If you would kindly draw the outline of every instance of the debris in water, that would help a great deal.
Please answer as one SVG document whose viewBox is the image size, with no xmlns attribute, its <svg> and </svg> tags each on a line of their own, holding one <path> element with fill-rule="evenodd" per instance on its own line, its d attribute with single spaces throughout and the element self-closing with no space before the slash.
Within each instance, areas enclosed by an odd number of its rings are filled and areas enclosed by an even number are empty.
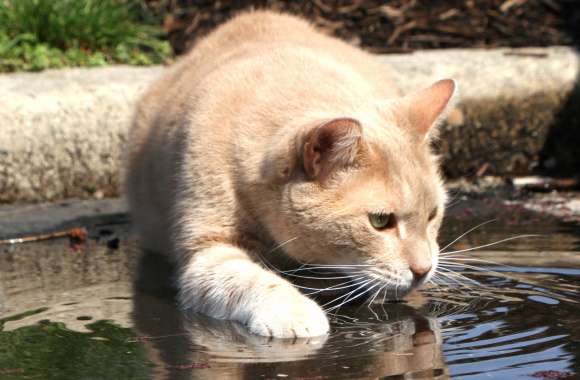
<svg viewBox="0 0 580 380">
<path fill-rule="evenodd" d="M 108 248 L 112 250 L 116 250 L 119 249 L 120 243 L 120 239 L 118 238 L 115 238 L 108 240 L 106 244 Z"/>
<path fill-rule="evenodd" d="M 209 364 L 207 363 L 203 363 L 195 362 L 193 363 L 181 365 L 168 365 L 167 367 L 171 369 L 177 369 L 181 370 L 190 369 L 204 369 L 211 368 Z"/>
<path fill-rule="evenodd" d="M 69 230 L 67 235 L 68 235 L 70 242 L 70 246 L 73 250 L 77 251 L 81 249 L 82 245 L 86 242 L 88 235 L 87 230 L 84 228 L 74 228 L 70 230 Z"/>
<path fill-rule="evenodd" d="M 148 341 L 153 340 L 157 340 L 167 338 L 185 336 L 188 334 L 186 333 L 180 333 L 176 334 L 171 334 L 156 336 L 138 336 L 134 338 L 127 339 L 126 342 L 129 343 L 139 343 Z"/>
<path fill-rule="evenodd" d="M 24 372 L 24 369 L 22 368 L 0 368 L 0 374 L 2 375 L 19 374 Z"/>
<path fill-rule="evenodd" d="M 571 378 L 571 377 L 575 375 L 573 373 L 568 371 L 547 370 L 545 371 L 538 371 L 530 375 L 532 377 L 541 378 L 547 380 L 555 380 Z"/>
<path fill-rule="evenodd" d="M 86 242 L 88 234 L 86 228 L 73 228 L 68 230 L 36 235 L 0 240 L 0 245 L 5 244 L 15 244 L 31 242 L 35 242 L 55 239 L 68 237 L 71 241 L 71 246 L 74 248 L 82 243 Z"/>
<path fill-rule="evenodd" d="M 513 178 L 513 185 L 517 188 L 523 188 L 530 191 L 535 191 L 546 192 L 556 190 L 570 191 L 580 188 L 580 180 L 576 178 L 555 178 L 536 176 L 528 176 L 524 177 Z"/>
</svg>

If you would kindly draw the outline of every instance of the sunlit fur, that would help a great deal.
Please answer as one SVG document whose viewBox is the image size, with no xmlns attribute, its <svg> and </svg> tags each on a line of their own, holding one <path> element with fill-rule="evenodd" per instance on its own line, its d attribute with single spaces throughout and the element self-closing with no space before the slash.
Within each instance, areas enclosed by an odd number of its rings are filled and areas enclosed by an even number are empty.
<svg viewBox="0 0 580 380">
<path fill-rule="evenodd" d="M 205 38 L 147 91 L 138 105 L 134 125 L 128 138 L 129 152 L 127 187 L 132 216 L 145 248 L 168 253 L 179 262 L 180 300 L 182 307 L 246 324 L 253 333 L 282 337 L 323 335 L 329 330 L 324 310 L 275 272 L 276 263 L 292 257 L 294 263 L 334 264 L 333 270 L 353 279 L 344 297 L 323 308 L 327 309 L 380 289 L 382 299 L 400 298 L 431 275 L 415 281 L 409 267 L 436 268 L 438 249 L 436 239 L 444 209 L 445 194 L 438 170 L 438 161 L 428 148 L 437 125 L 456 91 L 454 81 L 441 81 L 424 91 L 401 97 L 387 68 L 371 55 L 317 32 L 301 19 L 268 12 L 254 12 L 236 17 Z M 346 131 L 334 143 L 322 172 L 304 171 L 310 159 L 304 152 L 313 129 L 334 122 Z M 394 212 L 398 222 L 396 229 L 377 231 L 369 223 L 368 212 Z M 427 221 L 434 207 L 438 210 L 435 220 Z M 340 118 L 354 119 L 351 129 Z"/>
</svg>

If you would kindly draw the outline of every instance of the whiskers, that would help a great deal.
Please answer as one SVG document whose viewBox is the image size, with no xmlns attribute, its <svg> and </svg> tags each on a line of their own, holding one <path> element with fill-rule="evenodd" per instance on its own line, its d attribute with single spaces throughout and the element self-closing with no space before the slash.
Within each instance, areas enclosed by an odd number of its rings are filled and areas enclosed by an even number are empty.
<svg viewBox="0 0 580 380">
<path fill-rule="evenodd" d="M 524 238 L 535 237 L 539 237 L 542 235 L 534 234 L 522 234 L 524 235 L 519 235 L 504 239 L 494 242 L 482 245 L 461 250 L 458 250 L 446 252 L 442 252 L 441 251 L 440 256 L 446 257 L 450 257 L 451 254 L 466 252 L 497 245 L 508 241 Z"/>
<path fill-rule="evenodd" d="M 341 301 L 345 303 L 364 295 L 357 292 L 369 284 L 374 280 L 368 278 L 366 271 L 374 266 L 371 264 L 336 264 L 306 263 L 295 259 L 291 260 L 299 265 L 295 268 L 289 269 L 280 269 L 266 258 L 271 254 L 297 239 L 297 236 L 279 244 L 263 255 L 256 256 L 266 268 L 275 272 L 282 276 L 293 279 L 294 286 L 308 295 L 312 295 L 342 291 L 341 296 L 334 299 L 321 307 L 332 306 L 333 303 Z M 327 282 L 332 281 L 331 285 L 320 287 L 315 284 L 311 286 L 306 286 L 302 284 L 297 284 L 295 279 Z"/>
<path fill-rule="evenodd" d="M 292 260 L 297 266 L 290 269 L 280 268 L 267 258 L 277 250 L 297 239 L 295 237 L 279 244 L 273 248 L 264 255 L 260 255 L 258 258 L 266 268 L 293 281 L 293 285 L 309 296 L 316 295 L 323 296 L 326 302 L 320 305 L 327 314 L 337 315 L 341 307 L 366 296 L 365 304 L 370 308 L 371 304 L 380 299 L 385 303 L 389 292 L 394 290 L 396 298 L 402 279 L 398 278 L 386 280 L 384 275 L 375 272 L 376 264 L 338 264 L 308 263 L 293 259 Z M 303 282 L 309 282 L 306 286 Z M 320 286 L 322 281 L 324 286 Z"/>
<path fill-rule="evenodd" d="M 465 236 L 479 228 L 483 227 L 485 225 L 496 221 L 498 219 L 492 219 L 487 221 L 486 221 L 475 226 L 470 229 L 459 236 L 449 243 L 444 247 L 440 249 L 441 253 Z"/>
<path fill-rule="evenodd" d="M 365 305 L 375 317 L 376 320 L 381 320 L 371 307 L 380 298 L 380 304 L 382 308 L 391 292 L 391 298 L 399 299 L 398 294 L 399 287 L 402 286 L 403 281 L 402 277 L 397 276 L 387 277 L 382 273 L 378 273 L 373 270 L 375 268 L 369 268 L 364 273 L 362 280 L 355 289 L 350 290 L 321 305 L 324 311 L 330 314 L 337 315 L 341 307 L 365 296 L 365 300 L 360 307 Z M 383 307 L 384 316 L 387 314 Z M 408 287 L 406 284 L 405 288 L 408 292 Z"/>
<path fill-rule="evenodd" d="M 457 250 L 445 251 L 450 247 L 464 237 L 476 230 L 490 223 L 496 221 L 496 219 L 492 219 L 479 224 L 465 232 L 453 240 L 440 250 L 437 270 L 434 274 L 432 280 L 435 285 L 443 285 L 453 287 L 465 288 L 469 290 L 476 289 L 481 290 L 484 286 L 479 282 L 465 275 L 477 272 L 502 277 L 508 277 L 498 272 L 494 271 L 488 266 L 482 266 L 486 264 L 497 267 L 503 267 L 509 270 L 514 268 L 489 260 L 486 260 L 467 256 L 463 253 L 478 250 L 514 240 L 542 236 L 535 234 L 526 234 L 514 236 L 507 238 L 473 247 Z"/>
</svg>

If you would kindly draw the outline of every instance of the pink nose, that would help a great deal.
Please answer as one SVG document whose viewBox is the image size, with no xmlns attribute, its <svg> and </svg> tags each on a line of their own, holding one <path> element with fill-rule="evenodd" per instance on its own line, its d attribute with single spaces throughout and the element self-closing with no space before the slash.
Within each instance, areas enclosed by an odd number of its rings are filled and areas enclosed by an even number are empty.
<svg viewBox="0 0 580 380">
<path fill-rule="evenodd" d="M 410 265 L 410 269 L 416 281 L 420 280 L 428 274 L 431 269 L 431 264 L 429 263 L 415 263 L 417 264 L 412 264 Z"/>
</svg>

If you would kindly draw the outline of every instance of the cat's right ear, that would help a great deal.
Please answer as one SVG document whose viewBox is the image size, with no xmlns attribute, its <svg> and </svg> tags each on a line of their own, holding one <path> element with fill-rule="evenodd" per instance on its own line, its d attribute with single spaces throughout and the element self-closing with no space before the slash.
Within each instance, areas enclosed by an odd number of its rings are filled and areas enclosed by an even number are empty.
<svg viewBox="0 0 580 380">
<path fill-rule="evenodd" d="M 341 166 L 351 165 L 355 160 L 361 148 L 362 132 L 361 124 L 357 120 L 350 118 L 337 118 L 320 124 L 314 127 L 307 132 L 302 144 L 302 160 L 303 168 L 308 177 L 312 179 L 323 180 L 334 170 Z"/>
<path fill-rule="evenodd" d="M 406 96 L 402 100 L 406 116 L 411 128 L 423 139 L 428 138 L 436 127 L 446 116 L 448 111 L 451 109 L 457 94 L 457 85 L 455 81 L 451 79 L 443 79 L 426 88 Z"/>
</svg>

